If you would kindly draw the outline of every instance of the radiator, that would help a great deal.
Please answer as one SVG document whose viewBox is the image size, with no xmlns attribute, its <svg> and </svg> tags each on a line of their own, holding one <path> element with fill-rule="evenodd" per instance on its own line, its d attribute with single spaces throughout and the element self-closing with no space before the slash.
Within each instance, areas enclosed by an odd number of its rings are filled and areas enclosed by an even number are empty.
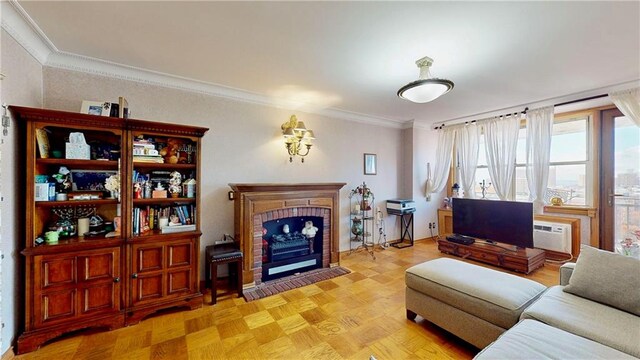
<svg viewBox="0 0 640 360">
<path fill-rule="evenodd" d="M 571 242 L 572 237 L 570 224 L 557 223 L 542 221 L 534 221 L 534 232 L 533 236 L 534 242 L 534 247 L 564 253 L 571 254 Z"/>
</svg>

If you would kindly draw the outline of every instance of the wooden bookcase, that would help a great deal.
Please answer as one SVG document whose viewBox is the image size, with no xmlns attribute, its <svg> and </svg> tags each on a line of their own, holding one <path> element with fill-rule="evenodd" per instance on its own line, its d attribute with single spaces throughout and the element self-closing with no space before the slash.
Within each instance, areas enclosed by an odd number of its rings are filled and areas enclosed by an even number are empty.
<svg viewBox="0 0 640 360">
<path fill-rule="evenodd" d="M 199 290 L 200 192 L 200 167 L 201 139 L 208 129 L 204 128 L 130 119 L 113 118 L 59 111 L 11 106 L 10 110 L 20 127 L 23 149 L 24 177 L 20 180 L 24 184 L 25 226 L 22 254 L 25 260 L 25 330 L 18 340 L 18 353 L 33 351 L 43 343 L 68 332 L 91 327 L 116 328 L 137 322 L 142 318 L 161 309 L 179 306 L 194 308 L 202 306 L 202 295 Z M 167 174 L 175 171 L 195 181 L 195 191 L 189 197 L 139 198 L 134 188 L 133 174 Z M 178 218 L 196 225 L 194 230 L 164 234 L 158 229 L 139 228 L 141 208 L 148 214 L 164 207 L 169 214 L 177 213 L 179 208 L 189 212 L 189 220 Z M 186 157 L 175 164 L 138 162 L 140 158 L 133 155 L 134 143 L 138 138 L 153 139 L 155 145 L 175 143 Z M 61 165 L 70 170 L 73 187 L 66 200 L 36 199 L 36 179 L 53 182 L 51 175 L 59 173 Z M 90 159 L 66 159 L 66 145 L 72 132 L 81 132 L 90 148 Z M 118 198 L 110 198 L 109 192 L 94 188 L 104 184 L 104 176 L 119 174 L 121 186 Z M 102 229 L 92 224 L 93 236 L 78 233 L 77 218 L 94 216 L 103 218 Z M 39 238 L 46 238 L 45 232 L 63 230 L 58 241 L 41 243 Z M 112 221 L 117 217 L 121 220 L 119 231 L 114 233 Z M 45 151 L 41 130 L 45 130 L 49 151 Z M 71 199 L 71 195 L 86 195 L 82 200 Z"/>
</svg>

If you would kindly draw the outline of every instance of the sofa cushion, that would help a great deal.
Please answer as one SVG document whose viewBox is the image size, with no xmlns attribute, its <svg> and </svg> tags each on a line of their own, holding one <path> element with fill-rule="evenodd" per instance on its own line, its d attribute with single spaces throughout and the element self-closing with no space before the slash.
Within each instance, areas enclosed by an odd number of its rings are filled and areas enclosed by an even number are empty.
<svg viewBox="0 0 640 360">
<path fill-rule="evenodd" d="M 603 344 L 634 356 L 640 357 L 640 317 L 563 291 L 563 286 L 555 286 L 550 288 L 535 302 L 522 313 L 521 319 L 534 319 L 555 327 Z"/>
<path fill-rule="evenodd" d="M 497 340 L 484 349 L 474 358 L 480 360 L 485 359 L 633 359 L 634 357 L 596 342 L 547 325 L 533 320 L 523 320 L 500 336 Z"/>
<path fill-rule="evenodd" d="M 446 258 L 440 258 L 416 265 L 406 270 L 405 282 L 408 287 L 475 316 L 506 329 L 518 322 L 521 312 L 547 288 L 543 285 L 524 278 L 471 264 L 462 261 Z"/>
<path fill-rule="evenodd" d="M 569 285 L 565 287 L 564 291 L 595 301 L 612 306 L 624 311 L 640 316 L 640 260 L 611 252 L 599 250 L 588 246 L 582 246 L 581 251 L 572 274 L 569 280 Z"/>
</svg>

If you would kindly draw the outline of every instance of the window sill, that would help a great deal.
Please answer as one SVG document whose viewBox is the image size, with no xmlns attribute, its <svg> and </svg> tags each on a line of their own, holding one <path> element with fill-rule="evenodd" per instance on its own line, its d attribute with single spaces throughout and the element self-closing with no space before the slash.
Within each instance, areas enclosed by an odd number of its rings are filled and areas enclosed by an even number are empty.
<svg viewBox="0 0 640 360">
<path fill-rule="evenodd" d="M 544 213 L 568 214 L 577 215 L 587 216 L 593 218 L 597 216 L 597 208 L 591 207 L 592 206 L 571 205 L 553 206 L 549 205 L 544 207 Z"/>
</svg>

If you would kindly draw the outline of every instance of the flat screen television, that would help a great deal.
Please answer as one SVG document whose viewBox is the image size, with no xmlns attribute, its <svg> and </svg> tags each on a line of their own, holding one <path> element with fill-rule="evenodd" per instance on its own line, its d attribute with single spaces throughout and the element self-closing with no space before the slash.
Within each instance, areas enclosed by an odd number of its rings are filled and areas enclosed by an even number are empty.
<svg viewBox="0 0 640 360">
<path fill-rule="evenodd" d="M 499 242 L 513 245 L 523 248 L 533 248 L 533 204 L 528 202 L 503 201 L 472 199 L 453 198 L 453 233 L 468 236 L 480 239 Z"/>
</svg>

